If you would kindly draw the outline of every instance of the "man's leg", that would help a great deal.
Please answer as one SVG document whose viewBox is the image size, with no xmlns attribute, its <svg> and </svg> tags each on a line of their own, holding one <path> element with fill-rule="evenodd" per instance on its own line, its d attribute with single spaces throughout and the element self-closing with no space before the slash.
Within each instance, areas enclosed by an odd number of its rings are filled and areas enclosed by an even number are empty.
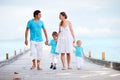
<svg viewBox="0 0 120 80">
<path fill-rule="evenodd" d="M 30 47 L 32 55 L 32 65 L 31 70 L 35 68 L 36 66 L 36 60 L 34 59 L 36 59 L 35 55 L 36 55 L 35 43 L 33 42 L 31 42 L 30 45 Z"/>
<path fill-rule="evenodd" d="M 40 66 L 40 64 L 42 57 L 42 52 L 43 48 L 42 50 L 43 46 L 42 44 L 44 44 L 42 42 L 38 42 L 36 48 L 37 46 L 37 68 L 38 70 L 42 70 Z"/>
</svg>

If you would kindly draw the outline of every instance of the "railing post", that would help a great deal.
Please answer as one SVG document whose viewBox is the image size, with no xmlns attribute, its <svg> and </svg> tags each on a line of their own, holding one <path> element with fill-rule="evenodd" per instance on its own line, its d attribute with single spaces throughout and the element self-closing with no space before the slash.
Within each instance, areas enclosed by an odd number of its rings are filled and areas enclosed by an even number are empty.
<svg viewBox="0 0 120 80">
<path fill-rule="evenodd" d="M 9 56 L 7 52 L 6 55 L 6 59 L 9 59 Z"/>
<path fill-rule="evenodd" d="M 105 52 L 102 52 L 102 60 L 105 60 Z"/>
<path fill-rule="evenodd" d="M 89 55 L 87 56 L 91 57 L 91 51 L 89 51 Z"/>
<path fill-rule="evenodd" d="M 20 49 L 20 54 L 22 51 L 22 49 Z"/>
<path fill-rule="evenodd" d="M 16 51 L 15 49 L 14 54 L 16 57 Z"/>
</svg>

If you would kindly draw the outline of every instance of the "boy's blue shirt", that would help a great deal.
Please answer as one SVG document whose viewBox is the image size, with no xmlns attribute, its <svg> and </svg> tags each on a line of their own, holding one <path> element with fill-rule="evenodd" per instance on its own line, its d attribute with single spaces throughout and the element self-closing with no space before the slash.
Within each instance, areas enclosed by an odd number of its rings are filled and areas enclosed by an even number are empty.
<svg viewBox="0 0 120 80">
<path fill-rule="evenodd" d="M 51 47 L 51 53 L 54 54 L 58 54 L 56 51 L 57 42 L 53 39 L 52 39 L 49 44 Z"/>
<path fill-rule="evenodd" d="M 76 46 L 75 49 L 76 49 L 75 54 L 75 56 L 80 57 L 84 56 L 83 55 L 83 48 L 80 46 Z"/>
<path fill-rule="evenodd" d="M 39 20 L 36 22 L 35 23 L 34 19 L 30 19 L 32 20 L 29 20 L 27 24 L 27 28 L 31 29 L 30 30 L 30 41 L 34 41 L 39 42 L 43 41 L 42 34 L 41 28 L 42 30 L 44 28 L 44 24 L 43 21 Z"/>
</svg>

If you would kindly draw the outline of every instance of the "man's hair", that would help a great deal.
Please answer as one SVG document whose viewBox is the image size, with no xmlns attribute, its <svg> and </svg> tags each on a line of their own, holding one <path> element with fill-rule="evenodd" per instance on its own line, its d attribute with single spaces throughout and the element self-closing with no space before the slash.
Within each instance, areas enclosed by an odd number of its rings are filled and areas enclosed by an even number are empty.
<svg viewBox="0 0 120 80">
<path fill-rule="evenodd" d="M 39 10 L 35 10 L 33 14 L 34 17 L 40 13 L 42 12 Z"/>
<path fill-rule="evenodd" d="M 52 36 L 58 36 L 58 34 L 55 30 L 52 34 Z"/>
</svg>

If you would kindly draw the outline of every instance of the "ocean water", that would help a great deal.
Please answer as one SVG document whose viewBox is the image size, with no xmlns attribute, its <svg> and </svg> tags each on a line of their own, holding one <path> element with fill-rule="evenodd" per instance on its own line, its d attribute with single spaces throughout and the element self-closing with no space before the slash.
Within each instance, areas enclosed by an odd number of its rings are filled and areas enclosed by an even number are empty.
<svg viewBox="0 0 120 80">
<path fill-rule="evenodd" d="M 18 55 L 20 53 L 20 49 L 23 50 L 25 49 L 24 41 L 22 40 L 0 40 L 0 61 L 3 60 L 7 59 L 6 58 L 6 53 L 10 54 L 9 55 L 9 57 L 15 56 L 14 55 L 14 53 L 15 49 Z"/>
<path fill-rule="evenodd" d="M 77 41 L 79 38 L 82 42 L 82 46 L 84 50 L 85 55 L 86 55 L 87 57 L 90 50 L 92 54 L 92 58 L 101 59 L 102 52 L 105 52 L 106 56 L 106 60 L 111 61 L 115 61 L 120 62 L 120 38 L 116 37 L 112 38 L 94 38 L 90 37 L 92 38 L 84 37 L 86 38 L 78 37 L 77 36 Z M 0 60 L 4 60 L 5 58 L 6 53 L 9 53 L 9 56 L 13 56 L 14 54 L 14 50 L 18 51 L 16 52 L 19 53 L 20 51 L 20 49 L 24 49 L 25 48 L 24 41 L 25 40 L 3 40 L 5 41 L 1 40 L 0 41 Z"/>
<path fill-rule="evenodd" d="M 85 54 L 87 57 L 90 50 L 91 52 L 92 56 L 91 54 L 92 58 L 101 59 L 102 53 L 103 52 L 105 52 L 106 60 L 109 61 L 115 61 L 120 62 L 120 38 L 116 37 L 111 38 L 107 38 L 103 37 L 105 38 L 78 38 L 81 39 L 83 44 L 82 45 L 84 49 Z"/>
</svg>

